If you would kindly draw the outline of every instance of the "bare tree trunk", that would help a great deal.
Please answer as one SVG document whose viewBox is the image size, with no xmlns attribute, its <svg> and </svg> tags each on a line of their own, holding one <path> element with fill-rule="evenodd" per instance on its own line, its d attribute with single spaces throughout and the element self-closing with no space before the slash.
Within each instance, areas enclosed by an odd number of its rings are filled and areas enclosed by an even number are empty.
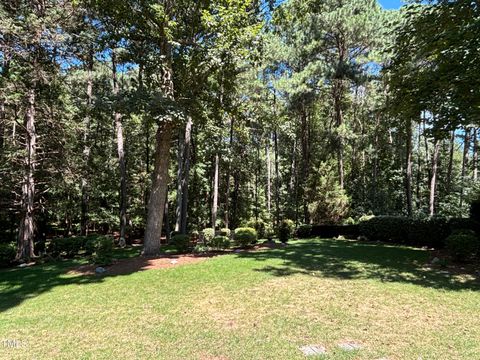
<svg viewBox="0 0 480 360">
<path fill-rule="evenodd" d="M 164 212 L 164 218 L 166 237 L 166 243 L 169 244 L 171 239 L 170 232 L 169 210 L 168 195 L 168 188 L 167 188 L 165 201 Z"/>
<path fill-rule="evenodd" d="M 185 235 L 187 231 L 187 221 L 188 199 L 188 185 L 190 166 L 190 157 L 191 135 L 192 121 L 191 117 L 188 117 L 185 129 L 185 133 L 180 137 L 178 165 L 179 169 L 178 177 L 177 198 L 177 211 L 176 213 L 177 217 L 175 230 Z"/>
<path fill-rule="evenodd" d="M 5 139 L 5 125 L 6 121 L 5 110 L 5 102 L 3 98 L 0 98 L 0 155 L 3 151 Z"/>
<path fill-rule="evenodd" d="M 477 133 L 478 129 L 476 128 L 474 128 L 473 139 L 473 180 L 476 182 L 478 179 L 478 144 Z"/>
<path fill-rule="evenodd" d="M 408 119 L 406 125 L 406 167 L 405 186 L 407 205 L 407 212 L 408 216 L 412 216 L 412 123 L 411 119 Z"/>
<path fill-rule="evenodd" d="M 233 151 L 233 136 L 234 122 L 234 118 L 235 117 L 231 116 L 230 127 L 230 145 L 229 143 L 230 155 L 228 161 L 227 174 L 226 178 L 225 211 L 225 227 L 229 229 L 230 223 L 229 219 L 230 203 L 230 188 L 231 184 L 230 183 L 231 171 Z"/>
<path fill-rule="evenodd" d="M 308 123 L 308 118 L 306 112 L 305 106 L 303 103 L 301 118 L 302 129 L 301 130 L 302 152 L 303 161 L 302 166 L 302 180 L 301 186 L 297 186 L 297 190 L 299 187 L 303 188 L 303 207 L 304 223 L 309 223 L 308 201 L 306 191 L 306 183 L 308 178 L 309 172 L 309 154 Z"/>
<path fill-rule="evenodd" d="M 127 216 L 126 212 L 127 204 L 127 190 L 126 181 L 127 177 L 126 170 L 126 164 L 124 148 L 123 126 L 121 119 L 121 115 L 116 108 L 114 114 L 115 129 L 116 133 L 117 149 L 119 163 L 120 177 L 120 234 L 119 245 L 123 247 L 126 245 L 125 237 L 126 233 Z M 116 98 L 115 102 L 118 102 L 119 87 L 117 78 L 116 61 L 116 55 L 114 49 L 112 52 L 112 69 L 113 89 L 113 93 Z"/>
<path fill-rule="evenodd" d="M 156 135 L 156 147 L 154 161 L 154 170 L 152 174 L 152 187 L 149 198 L 147 222 L 144 241 L 143 256 L 153 256 L 158 254 L 160 249 L 162 229 L 168 184 L 168 168 L 170 157 L 170 151 L 173 128 L 172 122 L 170 118 L 166 118 L 158 127 Z"/>
<path fill-rule="evenodd" d="M 430 209 L 430 216 L 436 215 L 435 214 L 435 205 L 436 187 L 436 183 L 438 164 L 438 160 L 440 149 L 440 141 L 437 139 L 435 139 L 434 147 L 434 151 L 432 157 L 432 167 L 430 185 L 430 199 L 429 203 Z"/>
<path fill-rule="evenodd" d="M 275 218 L 275 222 L 276 226 L 278 226 L 280 221 L 280 183 L 279 162 L 279 158 L 278 135 L 277 130 L 275 127 L 274 134 L 274 147 L 275 169 L 275 205 L 276 209 L 275 214 L 276 214 Z"/>
<path fill-rule="evenodd" d="M 266 149 L 266 153 L 267 171 L 267 208 L 269 219 L 271 219 L 271 168 L 270 147 L 270 138 L 267 139 Z"/>
<path fill-rule="evenodd" d="M 83 154 L 84 168 L 82 173 L 81 186 L 82 199 L 81 204 L 81 235 L 84 236 L 88 234 L 88 216 L 89 194 L 89 188 L 88 180 L 90 156 L 91 151 L 89 141 L 89 137 L 91 122 L 91 117 L 93 98 L 93 81 L 92 77 L 93 69 L 93 53 L 90 52 L 87 65 L 87 91 L 86 112 L 84 120 L 84 128 L 83 139 L 84 145 Z"/>
<path fill-rule="evenodd" d="M 213 188 L 213 195 L 212 216 L 212 228 L 216 229 L 217 210 L 218 206 L 218 193 L 219 171 L 219 157 L 218 152 L 215 156 L 215 162 Z"/>
<path fill-rule="evenodd" d="M 470 129 L 465 127 L 464 144 L 463 155 L 462 160 L 462 164 L 461 179 L 462 183 L 460 195 L 460 209 L 463 205 L 464 195 L 464 188 L 466 176 L 466 172 L 468 164 L 468 156 L 470 148 Z"/>
<path fill-rule="evenodd" d="M 25 162 L 24 175 L 22 187 L 21 212 L 21 219 L 17 247 L 16 260 L 27 261 L 34 256 L 34 231 L 35 227 L 34 210 L 35 184 L 34 174 L 36 166 L 37 135 L 35 125 L 35 91 L 33 88 L 28 91 L 27 98 L 27 108 L 25 116 L 25 127 L 26 131 L 25 146 L 26 155 L 25 156 Z"/>
<path fill-rule="evenodd" d="M 339 180 L 339 184 L 342 189 L 344 188 L 344 175 L 343 142 L 343 136 L 341 133 L 341 127 L 343 123 L 343 114 L 341 100 L 342 102 L 343 91 L 343 87 L 342 80 L 338 79 L 334 81 L 333 94 L 335 116 L 335 120 L 338 132 L 337 137 L 337 156 L 338 166 Z"/>
<path fill-rule="evenodd" d="M 455 131 L 454 129 L 451 133 L 450 142 L 449 159 L 447 173 L 447 178 L 446 193 L 449 194 L 451 193 L 451 187 L 453 172 L 453 161 L 454 157 L 455 141 Z"/>
<path fill-rule="evenodd" d="M 417 168 L 416 189 L 416 198 L 417 208 L 419 211 L 422 207 L 422 198 L 420 189 L 422 180 L 422 167 L 420 150 L 421 146 L 421 126 L 419 122 L 418 127 L 418 140 L 417 144 L 418 148 L 417 155 Z"/>
</svg>

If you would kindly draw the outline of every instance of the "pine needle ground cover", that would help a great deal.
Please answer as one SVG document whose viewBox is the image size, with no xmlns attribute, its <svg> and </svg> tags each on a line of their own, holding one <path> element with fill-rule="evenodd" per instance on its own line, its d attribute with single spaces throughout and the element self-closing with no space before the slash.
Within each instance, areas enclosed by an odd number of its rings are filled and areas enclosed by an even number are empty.
<svg viewBox="0 0 480 360">
<path fill-rule="evenodd" d="M 143 271 L 118 276 L 72 275 L 67 272 L 79 262 L 62 262 L 0 271 L 0 359 L 126 359 L 304 359 L 301 347 L 318 344 L 326 349 L 324 359 L 476 359 L 480 353 L 480 285 L 472 275 L 445 272 L 428 266 L 429 252 L 420 249 L 336 240 L 312 239 L 290 243 L 284 248 L 238 253 L 215 257 L 201 262 L 164 269 Z M 338 345 L 349 341 L 362 346 L 358 351 L 342 350 Z M 134 256 L 136 250 L 129 249 L 124 256 Z"/>
</svg>

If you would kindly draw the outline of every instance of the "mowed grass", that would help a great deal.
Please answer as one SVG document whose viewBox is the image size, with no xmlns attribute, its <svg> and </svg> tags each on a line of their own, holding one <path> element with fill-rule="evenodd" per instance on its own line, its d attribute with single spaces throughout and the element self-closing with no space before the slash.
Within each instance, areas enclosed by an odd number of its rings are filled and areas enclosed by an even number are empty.
<svg viewBox="0 0 480 360">
<path fill-rule="evenodd" d="M 21 340 L 20 347 L 12 348 L 0 343 L 1 359 L 278 359 L 304 359 L 299 346 L 320 344 L 327 348 L 325 359 L 480 359 L 480 285 L 473 277 L 466 275 L 451 275 L 426 267 L 428 252 L 419 249 L 337 240 L 313 239 L 293 242 L 284 248 L 219 256 L 199 263 L 166 269 L 144 271 L 120 276 L 73 276 L 64 274 L 74 263 L 66 262 L 27 268 L 0 271 L 0 340 Z M 346 352 L 338 349 L 337 344 L 343 341 L 354 341 L 363 345 L 360 351 Z M 135 255 L 136 250 L 128 250 L 126 256 Z"/>
</svg>

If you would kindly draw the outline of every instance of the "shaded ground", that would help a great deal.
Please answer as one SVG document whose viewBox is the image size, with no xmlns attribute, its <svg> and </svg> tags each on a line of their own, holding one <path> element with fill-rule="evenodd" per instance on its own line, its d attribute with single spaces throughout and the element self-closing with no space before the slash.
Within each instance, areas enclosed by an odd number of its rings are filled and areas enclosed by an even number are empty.
<svg viewBox="0 0 480 360">
<path fill-rule="evenodd" d="M 175 267 L 187 264 L 195 263 L 203 261 L 212 256 L 174 255 L 166 255 L 159 258 L 151 258 L 139 257 L 120 260 L 113 264 L 105 267 L 106 271 L 103 275 L 125 275 L 140 271 Z M 75 275 L 79 274 L 82 275 L 95 275 L 95 271 L 97 265 L 88 264 L 86 265 L 82 265 L 71 270 L 66 274 Z"/>
</svg>

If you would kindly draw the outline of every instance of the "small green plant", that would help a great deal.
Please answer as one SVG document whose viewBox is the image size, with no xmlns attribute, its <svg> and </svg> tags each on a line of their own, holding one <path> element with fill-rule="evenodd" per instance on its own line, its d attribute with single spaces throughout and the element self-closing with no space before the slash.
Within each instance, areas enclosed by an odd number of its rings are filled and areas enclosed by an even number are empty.
<svg viewBox="0 0 480 360">
<path fill-rule="evenodd" d="M 202 235 L 205 243 L 208 244 L 209 244 L 212 239 L 214 238 L 215 234 L 215 229 L 211 228 L 206 228 L 202 231 Z"/>
<path fill-rule="evenodd" d="M 241 247 L 246 247 L 251 245 L 257 241 L 257 231 L 253 228 L 246 227 L 244 228 L 239 228 L 235 229 L 234 235 L 234 239 L 237 245 Z"/>
<path fill-rule="evenodd" d="M 196 254 L 203 254 L 208 253 L 208 246 L 207 246 L 203 244 L 197 244 L 193 249 L 193 253 Z"/>
<path fill-rule="evenodd" d="M 445 242 L 446 248 L 453 257 L 458 261 L 465 262 L 471 259 L 479 253 L 480 247 L 480 243 L 478 238 L 474 235 L 466 233 L 456 233 L 458 234 L 453 234 L 448 237 Z"/>
<path fill-rule="evenodd" d="M 230 246 L 230 240 L 228 237 L 224 236 L 216 236 L 211 240 L 210 245 L 213 249 L 219 250 L 223 250 L 229 248 Z"/>
<path fill-rule="evenodd" d="M 187 235 L 178 234 L 171 238 L 171 244 L 175 247 L 177 251 L 183 253 L 183 252 L 187 252 L 190 248 L 190 237 L 191 236 Z"/>
<path fill-rule="evenodd" d="M 51 239 L 47 247 L 47 253 L 48 253 L 55 257 L 62 256 L 69 258 L 71 258 L 78 254 L 79 251 L 85 248 L 87 241 L 88 241 L 86 237 L 69 237 L 65 238 L 55 238 Z"/>
<path fill-rule="evenodd" d="M 282 243 L 285 243 L 292 237 L 294 228 L 294 223 L 292 220 L 288 219 L 284 219 L 280 224 L 277 230 L 277 234 L 279 239 Z"/>
<path fill-rule="evenodd" d="M 218 231 L 218 235 L 220 236 L 224 236 L 230 238 L 231 234 L 231 230 L 227 228 L 222 228 L 222 229 Z"/>
<path fill-rule="evenodd" d="M 253 219 L 249 220 L 246 224 L 246 227 L 253 228 L 257 231 L 257 235 L 259 239 L 264 239 L 266 236 L 266 229 L 267 225 L 266 224 L 263 220 L 259 218 L 260 219 Z"/>
<path fill-rule="evenodd" d="M 13 243 L 0 243 L 0 268 L 2 267 L 6 267 L 10 266 L 13 261 L 14 261 L 16 253 L 15 247 Z"/>
<path fill-rule="evenodd" d="M 88 240 L 85 246 L 87 254 L 91 254 L 94 263 L 100 265 L 108 265 L 112 263 L 113 259 L 113 238 L 106 236 L 100 236 L 98 237 L 92 238 Z"/>
<path fill-rule="evenodd" d="M 299 238 L 307 238 L 311 236 L 312 229 L 312 225 L 307 224 L 303 224 L 297 227 L 296 234 L 298 237 Z"/>
</svg>

